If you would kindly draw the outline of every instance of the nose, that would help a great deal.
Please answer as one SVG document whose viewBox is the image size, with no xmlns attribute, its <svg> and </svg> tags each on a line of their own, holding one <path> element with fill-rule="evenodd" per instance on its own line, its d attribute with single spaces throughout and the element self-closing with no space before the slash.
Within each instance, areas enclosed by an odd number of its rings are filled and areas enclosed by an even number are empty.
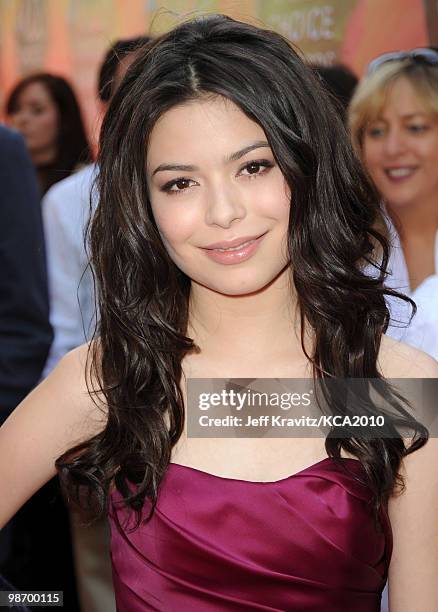
<svg viewBox="0 0 438 612">
<path fill-rule="evenodd" d="M 247 213 L 246 207 L 238 190 L 229 185 L 225 185 L 222 183 L 219 185 L 211 186 L 209 190 L 208 197 L 205 220 L 208 225 L 215 225 L 226 229 L 230 227 L 235 221 L 243 219 Z"/>
<path fill-rule="evenodd" d="M 384 147 L 385 153 L 389 156 L 396 156 L 404 152 L 406 148 L 406 141 L 403 133 L 401 129 L 395 128 L 391 128 L 388 132 L 384 140 Z"/>
</svg>

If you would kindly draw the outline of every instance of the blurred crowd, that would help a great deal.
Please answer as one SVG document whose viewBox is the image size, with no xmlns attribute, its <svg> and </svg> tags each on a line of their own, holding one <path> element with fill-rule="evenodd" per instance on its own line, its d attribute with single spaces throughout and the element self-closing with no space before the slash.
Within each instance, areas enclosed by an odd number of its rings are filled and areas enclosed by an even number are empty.
<svg viewBox="0 0 438 612">
<path fill-rule="evenodd" d="M 75 93 L 67 80 L 54 74 L 40 73 L 27 76 L 14 86 L 4 107 L 8 126 L 0 126 L 0 173 L 2 188 L 0 195 L 0 261 L 2 271 L 0 301 L 0 418 L 2 422 L 42 378 L 46 377 L 65 353 L 92 338 L 97 322 L 92 274 L 85 242 L 86 228 L 98 197 L 92 185 L 97 171 Z M 422 349 L 438 359 L 438 52 L 433 47 L 385 54 L 372 61 L 360 82 L 346 66 L 314 67 L 342 116 L 353 145 L 378 193 L 382 214 L 377 229 L 388 238 L 389 253 L 376 242 L 375 262 L 387 257 L 387 304 L 391 317 L 387 331 L 390 336 Z M 0 536 L 0 573 L 19 589 L 63 589 L 65 609 L 89 612 L 116 610 L 112 593 L 107 525 L 99 523 L 87 528 L 65 507 L 56 478 L 29 500 Z M 97 79 L 97 95 L 104 110 L 141 46 L 150 43 L 148 36 L 116 41 L 104 56 Z M 395 292 L 402 292 L 416 303 L 416 314 L 409 304 L 398 299 Z M 371 276 L 378 270 L 372 259 L 360 263 Z"/>
</svg>

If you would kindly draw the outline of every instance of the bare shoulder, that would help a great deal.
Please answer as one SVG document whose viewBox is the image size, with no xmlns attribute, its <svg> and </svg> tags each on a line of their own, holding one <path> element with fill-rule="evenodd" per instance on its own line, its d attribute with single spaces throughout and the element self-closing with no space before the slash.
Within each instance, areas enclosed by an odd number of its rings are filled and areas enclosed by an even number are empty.
<svg viewBox="0 0 438 612">
<path fill-rule="evenodd" d="M 378 357 L 378 366 L 380 371 L 385 378 L 438 378 L 438 362 L 434 358 L 420 350 L 398 341 L 384 335 L 382 339 L 381 345 Z"/>
<path fill-rule="evenodd" d="M 105 406 L 98 396 L 94 397 L 89 393 L 90 378 L 88 354 L 89 346 L 82 346 L 66 355 L 52 373 L 26 397 L 13 412 L 0 429 L 0 525 L 5 523 L 28 497 L 32 494 L 56 473 L 55 463 L 57 458 L 67 450 L 92 437 L 104 429 L 106 422 L 106 411 Z"/>
<path fill-rule="evenodd" d="M 94 435 L 105 426 L 106 418 L 106 409 L 100 395 L 91 391 L 97 386 L 90 368 L 90 356 L 95 347 L 87 344 L 73 350 L 64 356 L 54 370 L 24 401 L 13 414 L 11 418 L 20 419 L 28 419 L 33 415 L 41 421 L 56 424 L 59 442 L 59 450 L 63 452 L 75 444 Z"/>
<path fill-rule="evenodd" d="M 91 360 L 96 349 L 96 345 L 91 343 L 82 345 L 71 351 L 62 358 L 57 366 L 43 382 L 40 386 L 42 388 L 47 387 L 56 392 L 63 394 L 68 395 L 78 408 L 78 409 L 87 411 L 92 408 L 93 401 L 90 392 L 95 386 L 97 382 L 94 377 L 91 367 Z"/>
</svg>

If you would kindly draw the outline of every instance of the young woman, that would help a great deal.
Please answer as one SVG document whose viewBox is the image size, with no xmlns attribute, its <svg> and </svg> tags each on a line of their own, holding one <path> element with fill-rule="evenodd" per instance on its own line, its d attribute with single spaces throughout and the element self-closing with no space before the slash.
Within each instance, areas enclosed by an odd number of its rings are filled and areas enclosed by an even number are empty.
<svg viewBox="0 0 438 612">
<path fill-rule="evenodd" d="M 22 133 L 37 172 L 42 196 L 55 183 L 67 177 L 82 164 L 90 163 L 92 157 L 81 115 L 80 109 L 75 95 L 70 85 L 64 78 L 46 73 L 38 73 L 25 78 L 16 85 L 10 95 L 6 107 L 9 122 Z"/>
<path fill-rule="evenodd" d="M 438 155 L 438 51 L 431 49 L 417 49 L 412 51 L 385 54 L 372 62 L 366 75 L 359 84 L 350 107 L 350 122 L 353 139 L 367 169 L 384 201 L 393 246 L 389 269 L 388 285 L 413 297 L 419 310 L 408 328 L 389 330 L 410 344 L 421 348 L 438 358 L 438 177 L 437 173 Z M 393 318 L 408 318 L 401 312 Z M 393 310 L 397 313 L 397 306 L 393 305 Z"/>
<path fill-rule="evenodd" d="M 2 523 L 58 468 L 69 497 L 96 514 L 109 512 L 112 529 L 112 558 L 116 599 L 120 610 L 272 610 L 377 611 L 388 570 L 392 611 L 432 610 L 436 602 L 436 516 L 438 465 L 436 441 L 391 439 L 192 438 L 187 436 L 186 381 L 191 378 L 241 378 L 368 377 L 437 376 L 436 363 L 426 355 L 384 337 L 388 319 L 382 273 L 377 280 L 362 272 L 378 239 L 385 254 L 388 245 L 374 229 L 379 204 L 348 144 L 348 137 L 312 73 L 281 36 L 219 15 L 180 25 L 138 56 L 115 95 L 104 122 L 101 138 L 99 187 L 100 201 L 91 229 L 93 259 L 99 290 L 100 328 L 97 340 L 65 357 L 53 374 L 23 402 L 0 431 L 1 517 Z M 395 496 L 397 475 L 405 480 L 405 492 Z"/>
</svg>

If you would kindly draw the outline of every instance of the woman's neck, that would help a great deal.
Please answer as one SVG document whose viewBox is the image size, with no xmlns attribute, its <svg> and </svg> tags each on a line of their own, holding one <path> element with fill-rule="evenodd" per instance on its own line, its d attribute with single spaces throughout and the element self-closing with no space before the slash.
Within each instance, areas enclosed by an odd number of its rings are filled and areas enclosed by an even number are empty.
<svg viewBox="0 0 438 612">
<path fill-rule="evenodd" d="M 268 286 L 259 292 L 243 296 L 228 296 L 220 294 L 193 283 L 190 302 L 189 335 L 201 349 L 201 353 L 208 356 L 212 355 L 217 363 L 224 362 L 240 364 L 243 360 L 256 363 L 272 354 L 280 355 L 287 354 L 289 358 L 304 359 L 304 354 L 301 347 L 298 310 L 295 295 L 288 268 Z"/>
<path fill-rule="evenodd" d="M 409 283 L 411 291 L 415 290 L 425 279 L 437 272 L 435 265 L 436 235 L 438 228 L 438 202 L 436 198 L 415 206 L 407 206 L 399 208 L 395 211 L 388 208 L 389 213 L 399 234 L 409 278 Z"/>
<path fill-rule="evenodd" d="M 402 241 L 418 236 L 434 236 L 438 228 L 438 197 L 426 200 L 419 204 L 405 206 L 394 208 L 388 207 L 389 214 L 401 236 Z"/>
</svg>

